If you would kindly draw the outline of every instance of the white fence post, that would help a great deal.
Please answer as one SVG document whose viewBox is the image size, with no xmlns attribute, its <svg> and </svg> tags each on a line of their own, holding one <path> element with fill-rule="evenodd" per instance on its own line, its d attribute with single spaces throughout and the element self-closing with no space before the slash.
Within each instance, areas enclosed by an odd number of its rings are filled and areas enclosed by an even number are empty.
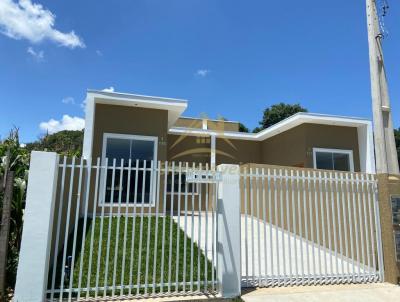
<svg viewBox="0 0 400 302">
<path fill-rule="evenodd" d="M 51 239 L 53 227 L 53 217 L 57 180 L 58 164 L 59 158 L 57 154 L 52 152 L 40 152 L 32 151 L 29 174 L 24 222 L 16 285 L 14 301 L 18 302 L 33 301 L 44 301 L 47 286 Z"/>
<path fill-rule="evenodd" d="M 241 238 L 240 209 L 240 171 L 238 165 L 233 165 L 223 164 L 218 166 L 218 171 L 221 172 L 222 179 L 219 186 L 217 209 L 217 275 L 220 292 L 224 298 L 231 298 L 240 296 L 241 290 L 241 272 L 240 268 L 241 252 L 241 246 L 240 242 Z"/>
</svg>

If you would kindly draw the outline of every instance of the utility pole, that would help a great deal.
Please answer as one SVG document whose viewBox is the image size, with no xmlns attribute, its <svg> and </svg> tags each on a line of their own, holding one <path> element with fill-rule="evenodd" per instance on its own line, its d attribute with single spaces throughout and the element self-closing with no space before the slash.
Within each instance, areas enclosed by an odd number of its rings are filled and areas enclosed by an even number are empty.
<svg viewBox="0 0 400 302">
<path fill-rule="evenodd" d="M 370 70 L 372 102 L 374 133 L 374 140 L 377 174 L 400 174 L 396 148 L 394 136 L 391 110 L 386 76 L 383 53 L 382 46 L 382 42 L 383 34 L 380 29 L 376 0 L 366 0 L 367 8 L 368 37 L 369 47 Z"/>
</svg>

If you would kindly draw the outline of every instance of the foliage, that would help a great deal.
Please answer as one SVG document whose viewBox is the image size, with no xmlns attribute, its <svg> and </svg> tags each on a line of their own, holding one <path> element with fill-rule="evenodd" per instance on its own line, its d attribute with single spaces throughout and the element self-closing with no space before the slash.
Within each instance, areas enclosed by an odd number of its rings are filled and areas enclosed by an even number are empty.
<svg viewBox="0 0 400 302">
<path fill-rule="evenodd" d="M 239 124 L 239 132 L 247 132 L 245 133 L 249 132 L 249 130 L 244 124 L 240 123 Z"/>
<path fill-rule="evenodd" d="M 254 129 L 253 132 L 258 132 L 275 124 L 299 112 L 307 112 L 308 110 L 300 106 L 300 104 L 290 104 L 280 103 L 271 106 L 271 107 L 265 109 L 263 115 L 262 121 L 259 122 L 260 126 Z"/>
<path fill-rule="evenodd" d="M 28 171 L 29 159 L 29 154 L 27 150 L 21 147 L 19 140 L 18 129 L 16 127 L 10 131 L 9 137 L 3 141 L 0 141 L 0 175 L 4 175 L 7 167 L 9 171 L 14 171 L 14 180 L 13 197 L 11 207 L 11 214 L 10 229 L 7 265 L 7 285 L 13 287 L 15 282 L 18 259 L 18 254 L 20 249 L 20 245 L 22 233 L 23 217 L 24 205 Z"/>
<path fill-rule="evenodd" d="M 26 148 L 29 152 L 34 151 L 49 151 L 56 152 L 59 154 L 69 156 L 81 156 L 82 152 L 83 138 L 83 130 L 79 131 L 65 130 L 50 135 L 48 134 L 44 136 L 37 141 L 27 144 Z"/>
<path fill-rule="evenodd" d="M 394 129 L 395 142 L 396 142 L 397 153 L 399 164 L 400 166 L 400 128 L 398 129 Z"/>
</svg>

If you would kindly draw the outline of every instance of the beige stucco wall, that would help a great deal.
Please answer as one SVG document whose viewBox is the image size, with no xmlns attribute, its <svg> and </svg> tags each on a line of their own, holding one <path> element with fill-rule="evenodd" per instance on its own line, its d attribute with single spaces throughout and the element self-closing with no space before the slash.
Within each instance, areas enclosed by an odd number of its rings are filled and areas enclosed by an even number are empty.
<svg viewBox="0 0 400 302">
<path fill-rule="evenodd" d="M 314 124 L 303 124 L 266 140 L 261 143 L 261 152 L 262 154 L 261 163 L 286 166 L 291 166 L 313 168 L 313 148 L 326 148 L 352 150 L 353 154 L 355 172 L 360 171 L 360 165 L 358 141 L 357 128 Z"/>
<path fill-rule="evenodd" d="M 239 131 L 239 123 L 237 122 L 226 121 L 220 120 L 212 120 L 206 119 L 207 121 L 207 129 L 211 130 L 226 131 Z M 203 127 L 203 119 L 201 118 L 193 118 L 181 117 L 175 122 L 174 126 L 177 127 L 194 128 L 198 129 L 202 129 Z"/>
<path fill-rule="evenodd" d="M 254 141 L 233 139 L 217 138 L 216 141 L 216 164 L 234 164 L 257 163 L 262 163 L 262 158 L 261 153 L 260 142 Z"/>
<path fill-rule="evenodd" d="M 138 135 L 150 136 L 154 136 L 158 137 L 158 159 L 163 161 L 167 159 L 167 145 L 166 147 L 167 134 L 168 112 L 164 110 L 150 109 L 133 107 L 112 105 L 96 104 L 94 121 L 92 155 L 93 158 L 101 157 L 103 138 L 103 133 L 112 133 Z"/>
<path fill-rule="evenodd" d="M 210 136 L 198 136 L 176 135 L 168 134 L 168 140 L 167 159 L 168 161 L 183 162 L 208 164 L 210 163 L 211 145 Z"/>
</svg>

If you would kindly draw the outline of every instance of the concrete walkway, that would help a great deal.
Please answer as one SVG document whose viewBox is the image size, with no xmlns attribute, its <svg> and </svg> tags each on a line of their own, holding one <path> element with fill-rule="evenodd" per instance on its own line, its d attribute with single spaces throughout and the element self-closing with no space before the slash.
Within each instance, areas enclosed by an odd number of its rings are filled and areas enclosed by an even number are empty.
<svg viewBox="0 0 400 302">
<path fill-rule="evenodd" d="M 246 302 L 322 302 L 400 302 L 400 287 L 398 286 L 386 283 L 377 283 L 375 284 L 343 285 L 307 286 L 299 287 L 261 288 L 242 292 L 242 300 Z"/>
</svg>

